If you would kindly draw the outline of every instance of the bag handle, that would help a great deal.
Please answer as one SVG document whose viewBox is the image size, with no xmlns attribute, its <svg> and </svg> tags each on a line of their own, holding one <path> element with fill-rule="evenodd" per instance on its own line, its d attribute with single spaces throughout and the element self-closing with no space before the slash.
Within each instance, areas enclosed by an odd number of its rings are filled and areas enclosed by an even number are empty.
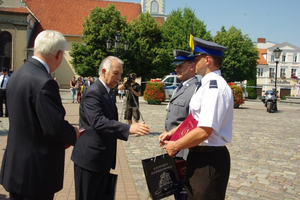
<svg viewBox="0 0 300 200">
<path fill-rule="evenodd" d="M 154 162 L 156 161 L 156 157 L 158 157 L 154 155 L 156 155 L 157 148 L 159 147 L 160 139 L 159 140 L 157 147 L 155 149 L 154 153 L 152 157 L 154 157 L 153 163 Z M 163 153 L 163 157 L 164 159 L 164 155 Z"/>
</svg>

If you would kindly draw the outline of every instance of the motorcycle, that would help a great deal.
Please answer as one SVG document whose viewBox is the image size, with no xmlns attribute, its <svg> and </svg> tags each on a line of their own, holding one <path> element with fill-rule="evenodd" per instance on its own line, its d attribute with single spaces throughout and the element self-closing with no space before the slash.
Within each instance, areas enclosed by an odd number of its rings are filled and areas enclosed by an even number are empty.
<svg viewBox="0 0 300 200">
<path fill-rule="evenodd" d="M 268 111 L 269 113 L 277 111 L 277 96 L 274 91 L 270 90 L 269 90 L 265 92 L 265 96 L 263 96 L 262 101 L 267 109 L 267 113 Z"/>
</svg>

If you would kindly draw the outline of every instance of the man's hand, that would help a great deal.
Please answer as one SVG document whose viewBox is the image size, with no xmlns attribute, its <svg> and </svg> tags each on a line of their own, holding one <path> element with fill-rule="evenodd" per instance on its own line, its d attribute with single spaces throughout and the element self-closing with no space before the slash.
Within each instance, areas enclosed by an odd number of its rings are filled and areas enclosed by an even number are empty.
<svg viewBox="0 0 300 200">
<path fill-rule="evenodd" d="M 136 123 L 131 125 L 130 128 L 129 133 L 132 134 L 136 134 L 144 136 L 144 135 L 148 135 L 150 131 L 150 130 L 149 126 L 144 123 L 146 122 L 141 122 L 143 123 Z"/>
<path fill-rule="evenodd" d="M 160 143 L 159 141 L 159 146 L 161 146 L 165 145 L 165 141 L 167 141 L 171 138 L 172 134 L 171 132 L 165 132 L 159 135 L 159 139 Z"/>
<path fill-rule="evenodd" d="M 165 141 L 165 143 L 166 145 L 162 148 L 165 149 L 166 153 L 168 153 L 170 157 L 176 157 L 174 156 L 178 153 L 179 149 L 177 149 L 175 143 L 177 142 L 171 141 Z"/>
</svg>

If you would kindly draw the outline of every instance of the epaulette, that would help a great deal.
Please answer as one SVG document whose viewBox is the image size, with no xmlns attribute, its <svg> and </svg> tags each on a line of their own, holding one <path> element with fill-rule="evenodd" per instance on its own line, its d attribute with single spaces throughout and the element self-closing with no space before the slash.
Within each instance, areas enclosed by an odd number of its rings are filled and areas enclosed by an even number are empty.
<svg viewBox="0 0 300 200">
<path fill-rule="evenodd" d="M 210 82 L 209 89 L 214 88 L 218 88 L 217 81 L 215 80 L 211 80 Z"/>
</svg>

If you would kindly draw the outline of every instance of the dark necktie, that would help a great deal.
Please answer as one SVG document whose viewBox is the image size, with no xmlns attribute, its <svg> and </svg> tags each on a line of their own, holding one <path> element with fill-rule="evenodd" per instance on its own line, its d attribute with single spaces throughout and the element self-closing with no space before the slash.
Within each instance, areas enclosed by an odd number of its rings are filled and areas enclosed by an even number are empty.
<svg viewBox="0 0 300 200">
<path fill-rule="evenodd" d="M 180 90 L 183 85 L 184 84 L 180 83 L 176 91 L 177 92 Z"/>
<path fill-rule="evenodd" d="M 201 81 L 200 81 L 197 87 L 196 91 L 200 88 L 202 84 L 201 85 Z"/>
<path fill-rule="evenodd" d="M 5 81 L 5 76 L 4 74 L 3 79 L 1 83 L 1 89 L 3 89 L 4 79 Z"/>
</svg>

